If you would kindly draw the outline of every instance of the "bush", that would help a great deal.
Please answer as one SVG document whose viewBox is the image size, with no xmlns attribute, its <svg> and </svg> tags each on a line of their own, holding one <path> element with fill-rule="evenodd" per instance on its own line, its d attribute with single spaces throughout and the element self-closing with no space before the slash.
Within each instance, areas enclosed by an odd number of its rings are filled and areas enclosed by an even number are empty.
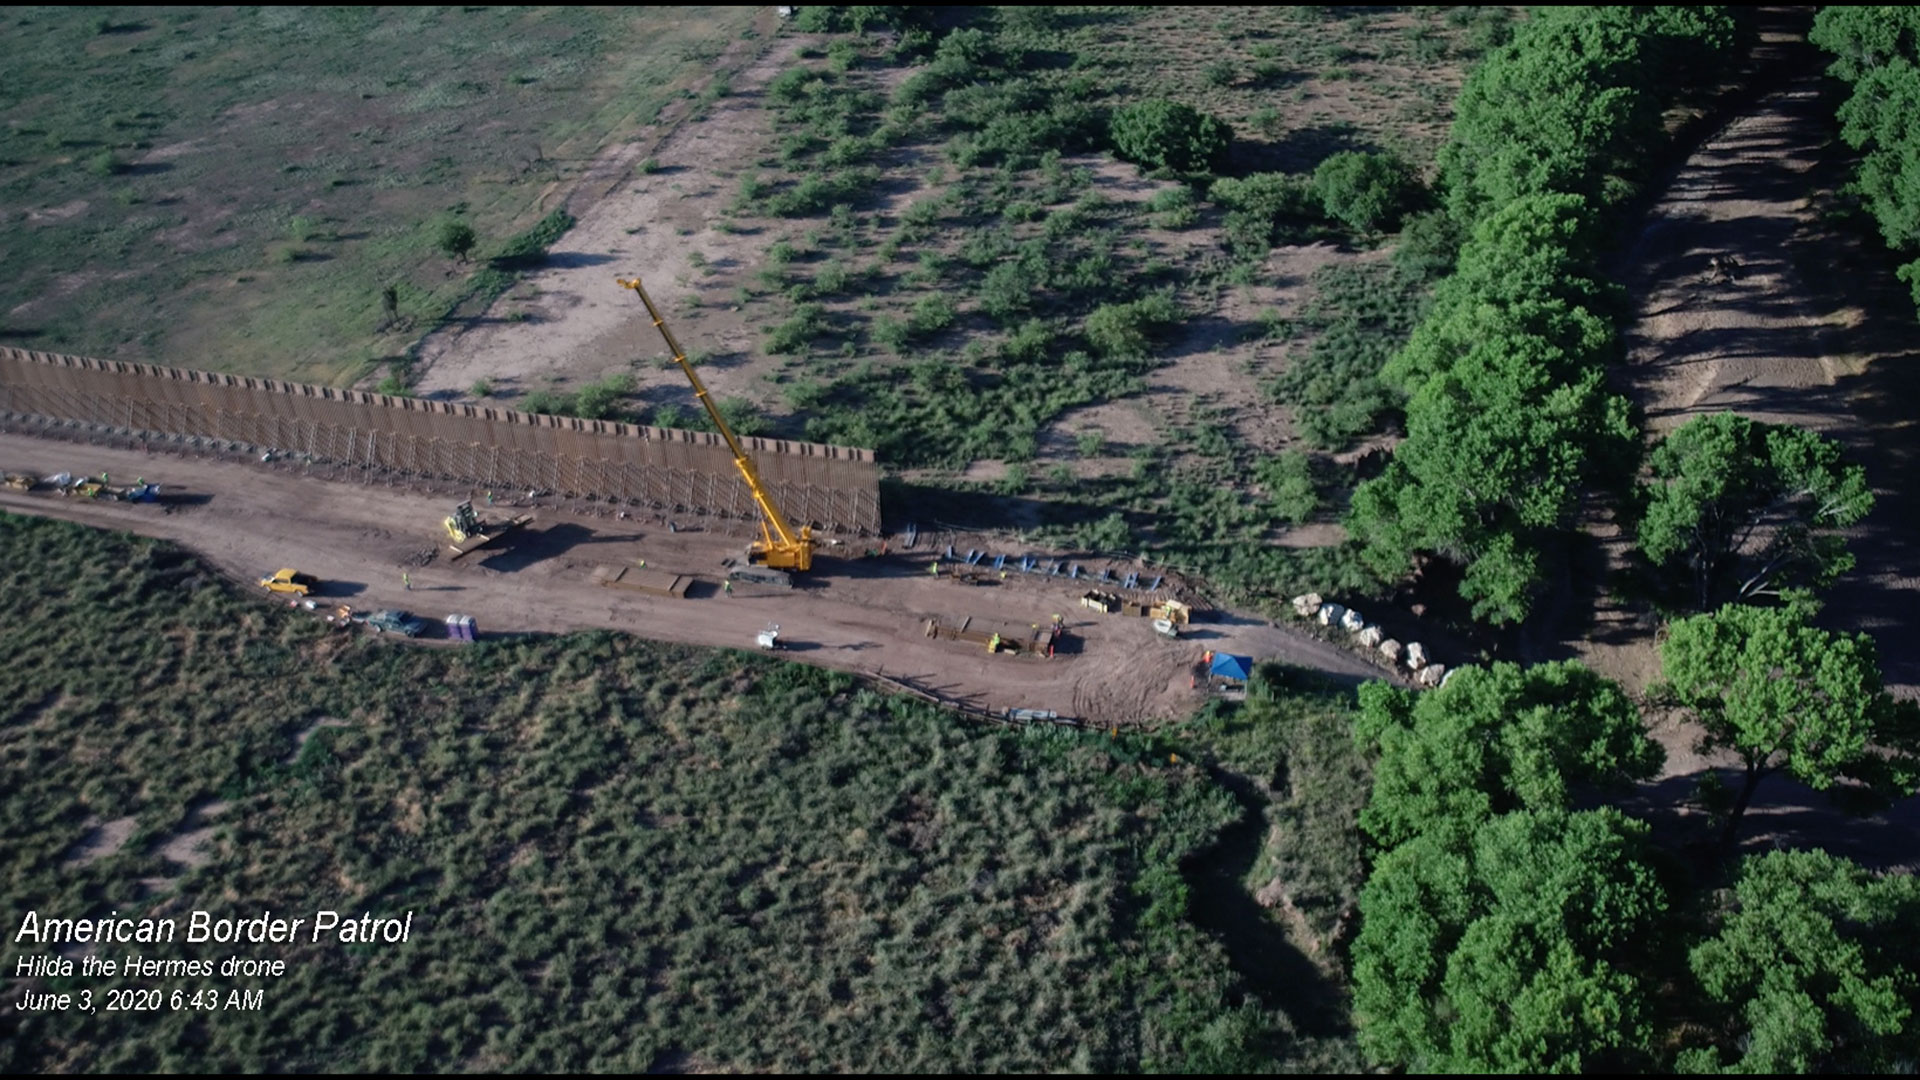
<svg viewBox="0 0 1920 1080">
<path fill-rule="evenodd" d="M 1084 327 L 1088 342 L 1099 352 L 1111 358 L 1142 359 L 1148 355 L 1152 337 L 1162 332 L 1182 317 L 1179 307 L 1169 296 L 1158 294 L 1134 302 L 1102 305 L 1088 316 Z"/>
<path fill-rule="evenodd" d="M 584 419 L 605 419 L 616 418 L 623 400 L 635 390 L 635 384 L 631 375 L 616 374 L 582 388 L 575 396 L 572 414 Z"/>
<path fill-rule="evenodd" d="M 1276 457 L 1265 458 L 1256 464 L 1254 472 L 1256 482 L 1266 490 L 1268 504 L 1277 516 L 1296 525 L 1303 524 L 1312 518 L 1319 506 L 1319 497 L 1312 469 L 1312 460 L 1308 454 L 1299 450 L 1289 450 Z"/>
<path fill-rule="evenodd" d="M 1216 170 L 1224 162 L 1231 143 L 1231 131 L 1225 123 L 1185 105 L 1165 100 L 1150 100 L 1116 110 L 1110 123 L 1109 134 L 1116 153 L 1122 158 L 1152 169 L 1166 169 L 1186 173 Z"/>
<path fill-rule="evenodd" d="M 453 219 L 445 219 L 440 222 L 436 230 L 434 241 L 436 249 L 445 256 L 463 262 L 467 260 L 477 243 L 477 234 L 467 223 Z"/>
<path fill-rule="evenodd" d="M 1404 215 L 1417 204 L 1423 193 L 1419 181 L 1402 161 L 1390 155 L 1348 151 L 1335 154 L 1323 161 L 1313 173 L 1312 188 L 1328 214 L 1364 234 L 1395 230 Z"/>
</svg>

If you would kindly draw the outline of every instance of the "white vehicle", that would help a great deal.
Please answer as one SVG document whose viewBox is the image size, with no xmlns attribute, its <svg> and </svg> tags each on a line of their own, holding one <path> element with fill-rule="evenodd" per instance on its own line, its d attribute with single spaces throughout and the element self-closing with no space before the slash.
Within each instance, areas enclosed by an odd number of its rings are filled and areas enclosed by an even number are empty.
<svg viewBox="0 0 1920 1080">
<path fill-rule="evenodd" d="M 779 641 L 780 628 L 778 624 L 770 624 L 767 628 L 759 632 L 757 636 L 758 647 L 764 650 L 774 650 L 780 648 Z"/>
</svg>

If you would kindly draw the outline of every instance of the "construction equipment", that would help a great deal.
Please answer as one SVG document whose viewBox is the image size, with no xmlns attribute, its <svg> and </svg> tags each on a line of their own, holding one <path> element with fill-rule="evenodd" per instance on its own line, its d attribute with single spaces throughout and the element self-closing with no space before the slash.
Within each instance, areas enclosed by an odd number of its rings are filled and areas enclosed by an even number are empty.
<svg viewBox="0 0 1920 1080">
<path fill-rule="evenodd" d="M 715 404 L 639 279 L 615 278 L 618 284 L 633 291 L 640 299 L 666 344 L 673 359 L 681 368 L 716 429 L 723 437 L 761 515 L 762 539 L 749 545 L 748 561 L 775 570 L 805 572 L 811 568 L 814 544 L 810 523 L 801 525 L 797 534 L 762 482 L 753 464 Z"/>
<path fill-rule="evenodd" d="M 1090 609 L 1109 614 L 1116 612 L 1120 609 L 1121 599 L 1115 594 L 1095 590 L 1083 594 L 1080 599 L 1082 605 Z"/>
<path fill-rule="evenodd" d="M 779 642 L 780 628 L 777 623 L 770 623 L 767 628 L 759 632 L 756 639 L 759 648 L 765 650 L 775 650 L 781 647 Z"/>
<path fill-rule="evenodd" d="M 319 581 L 311 576 L 289 568 L 282 568 L 270 576 L 260 579 L 258 584 L 272 593 L 286 593 L 307 596 L 310 591 L 318 587 Z"/>
<path fill-rule="evenodd" d="M 443 523 L 449 538 L 449 561 L 455 561 L 474 551 L 493 543 L 508 534 L 532 522 L 533 515 L 520 515 L 502 522 L 483 522 L 476 514 L 470 500 L 457 504 L 453 514 L 445 519 Z"/>
<path fill-rule="evenodd" d="M 1179 635 L 1178 626 L 1172 620 L 1161 617 L 1152 619 L 1152 627 L 1157 634 L 1172 639 L 1177 639 Z"/>
<path fill-rule="evenodd" d="M 36 477 L 27 474 L 8 473 L 4 475 L 4 486 L 10 489 L 22 491 L 30 491 L 39 483 Z"/>
<path fill-rule="evenodd" d="M 784 571 L 764 566 L 745 565 L 732 567 L 728 572 L 728 578 L 732 581 L 782 588 L 792 588 L 792 576 Z"/>
<path fill-rule="evenodd" d="M 1035 625 L 1025 629 L 976 627 L 971 616 L 956 625 L 943 622 L 936 618 L 927 620 L 925 635 L 930 639 L 958 641 L 983 646 L 991 653 L 1035 657 L 1052 657 L 1065 630 L 1055 624 Z"/>
<path fill-rule="evenodd" d="M 691 579 L 685 576 L 637 566 L 601 565 L 592 572 L 592 580 L 604 587 L 625 589 L 662 597 L 683 598 Z"/>
</svg>

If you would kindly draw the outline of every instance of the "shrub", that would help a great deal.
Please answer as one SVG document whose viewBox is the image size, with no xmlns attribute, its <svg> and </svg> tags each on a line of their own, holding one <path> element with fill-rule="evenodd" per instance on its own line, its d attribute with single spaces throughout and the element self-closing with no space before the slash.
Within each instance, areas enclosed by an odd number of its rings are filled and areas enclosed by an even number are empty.
<svg viewBox="0 0 1920 1080">
<path fill-rule="evenodd" d="M 453 219 L 445 219 L 440 222 L 436 230 L 434 240 L 436 250 L 448 257 L 463 262 L 467 260 L 477 243 L 477 234 L 467 223 Z"/>
<path fill-rule="evenodd" d="M 582 388 L 575 397 L 573 414 L 584 419 L 606 419 L 615 417 L 624 398 L 635 390 L 633 376 L 622 373 L 613 375 Z"/>
<path fill-rule="evenodd" d="M 1323 161 L 1313 173 L 1312 188 L 1328 215 L 1363 233 L 1391 231 L 1397 227 L 1404 214 L 1415 206 L 1423 193 L 1419 181 L 1402 161 L 1390 155 L 1350 151 L 1335 154 Z"/>
<path fill-rule="evenodd" d="M 1185 105 L 1157 98 L 1126 107 L 1115 112 L 1110 124 L 1109 133 L 1115 152 L 1122 158 L 1153 169 L 1168 169 L 1178 172 L 1197 172 L 1214 170 L 1224 162 L 1231 142 L 1231 132 L 1226 124 Z"/>
<path fill-rule="evenodd" d="M 1182 314 L 1177 304 L 1163 293 L 1126 303 L 1101 305 L 1086 318 L 1085 331 L 1089 343 L 1101 354 L 1114 358 L 1138 359 L 1147 357 L 1152 338 L 1180 319 Z"/>
</svg>

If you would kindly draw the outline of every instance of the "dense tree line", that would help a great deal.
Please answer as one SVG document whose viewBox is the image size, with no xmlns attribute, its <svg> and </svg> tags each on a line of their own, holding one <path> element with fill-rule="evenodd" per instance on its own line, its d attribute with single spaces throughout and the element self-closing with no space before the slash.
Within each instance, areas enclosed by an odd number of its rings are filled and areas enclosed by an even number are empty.
<svg viewBox="0 0 1920 1080">
<path fill-rule="evenodd" d="M 1374 683 L 1362 689 L 1354 739 L 1372 763 L 1373 786 L 1357 821 L 1373 846 L 1372 867 L 1358 899 L 1364 922 L 1352 946 L 1353 1005 L 1361 1049 L 1373 1063 L 1425 1072 L 1722 1071 L 1882 1071 L 1912 1059 L 1920 1033 L 1917 937 L 1910 928 L 1920 896 L 1911 876 L 1881 876 L 1822 852 L 1768 854 L 1711 867 L 1699 878 L 1649 844 L 1648 825 L 1615 809 L 1578 810 L 1593 794 L 1655 775 L 1663 758 L 1621 688 L 1574 663 L 1461 669 L 1441 690 L 1417 694 Z M 1867 642 L 1810 628 L 1802 604 L 1772 610 L 1735 605 L 1677 624 L 1664 654 L 1672 698 L 1695 711 L 1715 747 L 1731 748 L 1747 763 L 1747 781 L 1734 807 L 1722 807 L 1729 842 L 1757 782 L 1782 769 L 1822 789 L 1855 779 L 1854 796 L 1887 796 L 1912 791 L 1913 711 L 1887 699 Z"/>
<path fill-rule="evenodd" d="M 1851 95 L 1838 111 L 1844 140 L 1863 155 L 1859 165 L 1858 189 L 1890 249 L 1904 258 L 1920 255 L 1920 126 L 1913 121 L 1920 112 L 1920 14 L 1910 7 L 1887 6 L 1825 7 L 1817 16 L 1809 39 L 1837 57 L 1829 72 L 1850 85 Z M 1916 305 L 1920 305 L 1920 258 L 1914 258 L 1899 269 L 1899 277 L 1911 287 Z"/>
<path fill-rule="evenodd" d="M 1468 77 L 1441 162 L 1440 184 L 1453 226 L 1468 233 L 1452 278 L 1441 285 L 1429 317 L 1386 370 L 1386 380 L 1407 392 L 1406 437 L 1387 472 L 1357 489 L 1350 520 L 1376 570 L 1390 576 L 1404 572 L 1415 552 L 1437 553 L 1466 566 L 1463 590 L 1479 619 L 1508 623 L 1525 617 L 1541 584 L 1543 540 L 1569 524 L 1582 486 L 1597 476 L 1622 476 L 1632 467 L 1634 434 L 1625 400 L 1605 390 L 1601 370 L 1617 351 L 1610 290 L 1596 279 L 1597 231 L 1603 217 L 1633 191 L 1649 147 L 1659 145 L 1661 111 L 1689 83 L 1714 77 L 1734 53 L 1736 26 L 1726 8 L 1583 8 L 1542 9 Z"/>
</svg>

